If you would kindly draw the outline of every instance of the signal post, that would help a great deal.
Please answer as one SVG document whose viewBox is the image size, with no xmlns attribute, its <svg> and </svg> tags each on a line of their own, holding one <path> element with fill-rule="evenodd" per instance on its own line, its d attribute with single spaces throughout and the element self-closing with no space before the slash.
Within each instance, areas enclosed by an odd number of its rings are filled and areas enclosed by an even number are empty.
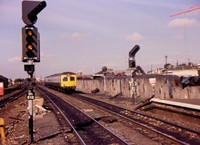
<svg viewBox="0 0 200 145">
<path fill-rule="evenodd" d="M 40 35 L 38 31 L 38 28 L 34 26 L 37 20 L 37 16 L 46 6 L 46 2 L 44 1 L 24 1 L 26 0 L 22 1 L 22 19 L 25 24 L 26 24 L 22 29 L 22 62 L 26 63 L 24 66 L 24 71 L 26 71 L 28 73 L 29 77 L 28 82 L 29 80 L 29 85 L 27 93 L 28 106 L 29 110 L 29 127 L 30 143 L 32 143 L 34 142 L 33 133 L 33 101 L 35 97 L 35 94 L 32 80 L 33 78 L 33 74 L 35 70 L 35 67 L 34 62 L 40 62 Z"/>
<path fill-rule="evenodd" d="M 139 45 L 135 45 L 131 50 L 129 53 L 129 59 L 128 61 L 129 67 L 131 70 L 131 96 L 133 100 L 134 105 L 135 104 L 137 93 L 135 82 L 135 78 L 137 69 L 136 65 L 135 56 L 138 51 L 139 51 L 140 47 Z"/>
</svg>

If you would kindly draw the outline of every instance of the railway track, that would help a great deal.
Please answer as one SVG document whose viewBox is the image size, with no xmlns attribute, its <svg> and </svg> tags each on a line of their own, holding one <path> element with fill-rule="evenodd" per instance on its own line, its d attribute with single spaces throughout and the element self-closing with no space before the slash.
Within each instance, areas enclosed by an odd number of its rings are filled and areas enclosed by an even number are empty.
<svg viewBox="0 0 200 145">
<path fill-rule="evenodd" d="M 57 96 L 47 91 L 40 87 L 38 89 L 43 96 L 44 94 L 44 97 L 51 101 L 51 102 L 60 112 L 64 117 L 64 118 L 69 124 L 73 130 L 73 131 L 79 139 L 80 143 L 83 144 L 118 144 L 123 145 L 128 144 L 127 142 L 122 139 L 118 136 L 114 134 L 108 130 L 100 124 L 94 119 L 90 117 L 82 111 L 68 102 L 67 102 L 63 100 Z"/>
<path fill-rule="evenodd" d="M 4 89 L 4 95 L 7 95 L 17 90 L 19 90 L 25 86 L 22 84 L 20 85 L 18 85 L 7 88 Z"/>
<path fill-rule="evenodd" d="M 27 93 L 27 88 L 25 87 L 24 86 L 21 90 L 16 93 L 13 94 L 8 96 L 3 96 L 5 97 L 1 98 L 0 103 L 0 108 L 2 108 L 6 105 L 12 102 L 22 96 L 26 93 Z"/>
<path fill-rule="evenodd" d="M 78 94 L 73 94 L 71 95 L 74 99 L 75 98 L 88 102 L 108 111 L 112 113 L 120 116 L 123 117 L 136 124 L 157 134 L 157 135 L 172 141 L 173 143 L 178 144 L 200 144 L 200 132 L 195 130 L 178 125 L 174 123 L 163 120 L 137 111 L 133 111 L 122 108 L 94 99 Z"/>
</svg>

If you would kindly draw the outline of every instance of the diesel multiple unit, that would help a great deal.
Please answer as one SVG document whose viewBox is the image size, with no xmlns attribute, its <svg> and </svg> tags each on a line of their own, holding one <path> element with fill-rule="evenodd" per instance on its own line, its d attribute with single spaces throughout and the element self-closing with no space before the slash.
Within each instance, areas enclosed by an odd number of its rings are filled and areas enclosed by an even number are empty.
<svg viewBox="0 0 200 145">
<path fill-rule="evenodd" d="M 76 88 L 76 80 L 77 82 L 76 74 L 72 72 L 63 72 L 65 73 L 61 73 L 52 75 L 45 77 L 45 86 L 61 91 L 65 92 L 70 91 L 74 91 Z"/>
</svg>

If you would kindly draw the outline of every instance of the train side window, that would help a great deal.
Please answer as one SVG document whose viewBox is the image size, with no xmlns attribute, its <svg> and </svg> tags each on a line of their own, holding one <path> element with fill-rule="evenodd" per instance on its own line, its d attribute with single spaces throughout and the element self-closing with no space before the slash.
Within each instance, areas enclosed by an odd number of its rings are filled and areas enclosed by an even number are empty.
<svg viewBox="0 0 200 145">
<path fill-rule="evenodd" d="M 76 79 L 74 77 L 70 77 L 70 81 L 74 81 Z"/>
<path fill-rule="evenodd" d="M 63 81 L 68 81 L 68 79 L 69 78 L 65 77 L 64 76 Z"/>
</svg>

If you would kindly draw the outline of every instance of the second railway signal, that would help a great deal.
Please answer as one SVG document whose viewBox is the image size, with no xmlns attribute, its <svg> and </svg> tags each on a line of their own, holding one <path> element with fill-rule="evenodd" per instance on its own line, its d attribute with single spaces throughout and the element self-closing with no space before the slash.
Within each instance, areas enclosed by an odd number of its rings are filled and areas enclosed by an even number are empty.
<svg viewBox="0 0 200 145">
<path fill-rule="evenodd" d="M 129 59 L 129 68 L 135 68 L 136 66 L 135 58 L 131 57 Z"/>
<path fill-rule="evenodd" d="M 140 50 L 140 46 L 139 45 L 135 45 L 131 50 L 129 53 L 129 57 L 135 57 L 135 54 Z"/>
<path fill-rule="evenodd" d="M 131 50 L 129 53 L 129 68 L 135 68 L 136 66 L 135 56 L 138 51 L 140 50 L 140 46 L 139 45 L 135 45 Z"/>
<path fill-rule="evenodd" d="M 39 62 L 40 60 L 40 54 L 39 50 L 40 52 L 39 37 L 38 29 L 36 27 L 32 26 L 33 27 L 23 27 L 22 30 L 22 60 L 23 62 L 27 62 L 29 60 L 33 60 L 35 62 Z"/>
<path fill-rule="evenodd" d="M 137 94 L 137 89 L 135 83 L 135 78 L 137 69 L 136 64 L 135 56 L 138 51 L 140 50 L 140 46 L 139 45 L 135 45 L 130 51 L 129 53 L 129 57 L 128 61 L 129 67 L 131 70 L 131 94 L 133 101 L 134 105 L 136 101 L 136 99 L 135 101 Z"/>
</svg>

